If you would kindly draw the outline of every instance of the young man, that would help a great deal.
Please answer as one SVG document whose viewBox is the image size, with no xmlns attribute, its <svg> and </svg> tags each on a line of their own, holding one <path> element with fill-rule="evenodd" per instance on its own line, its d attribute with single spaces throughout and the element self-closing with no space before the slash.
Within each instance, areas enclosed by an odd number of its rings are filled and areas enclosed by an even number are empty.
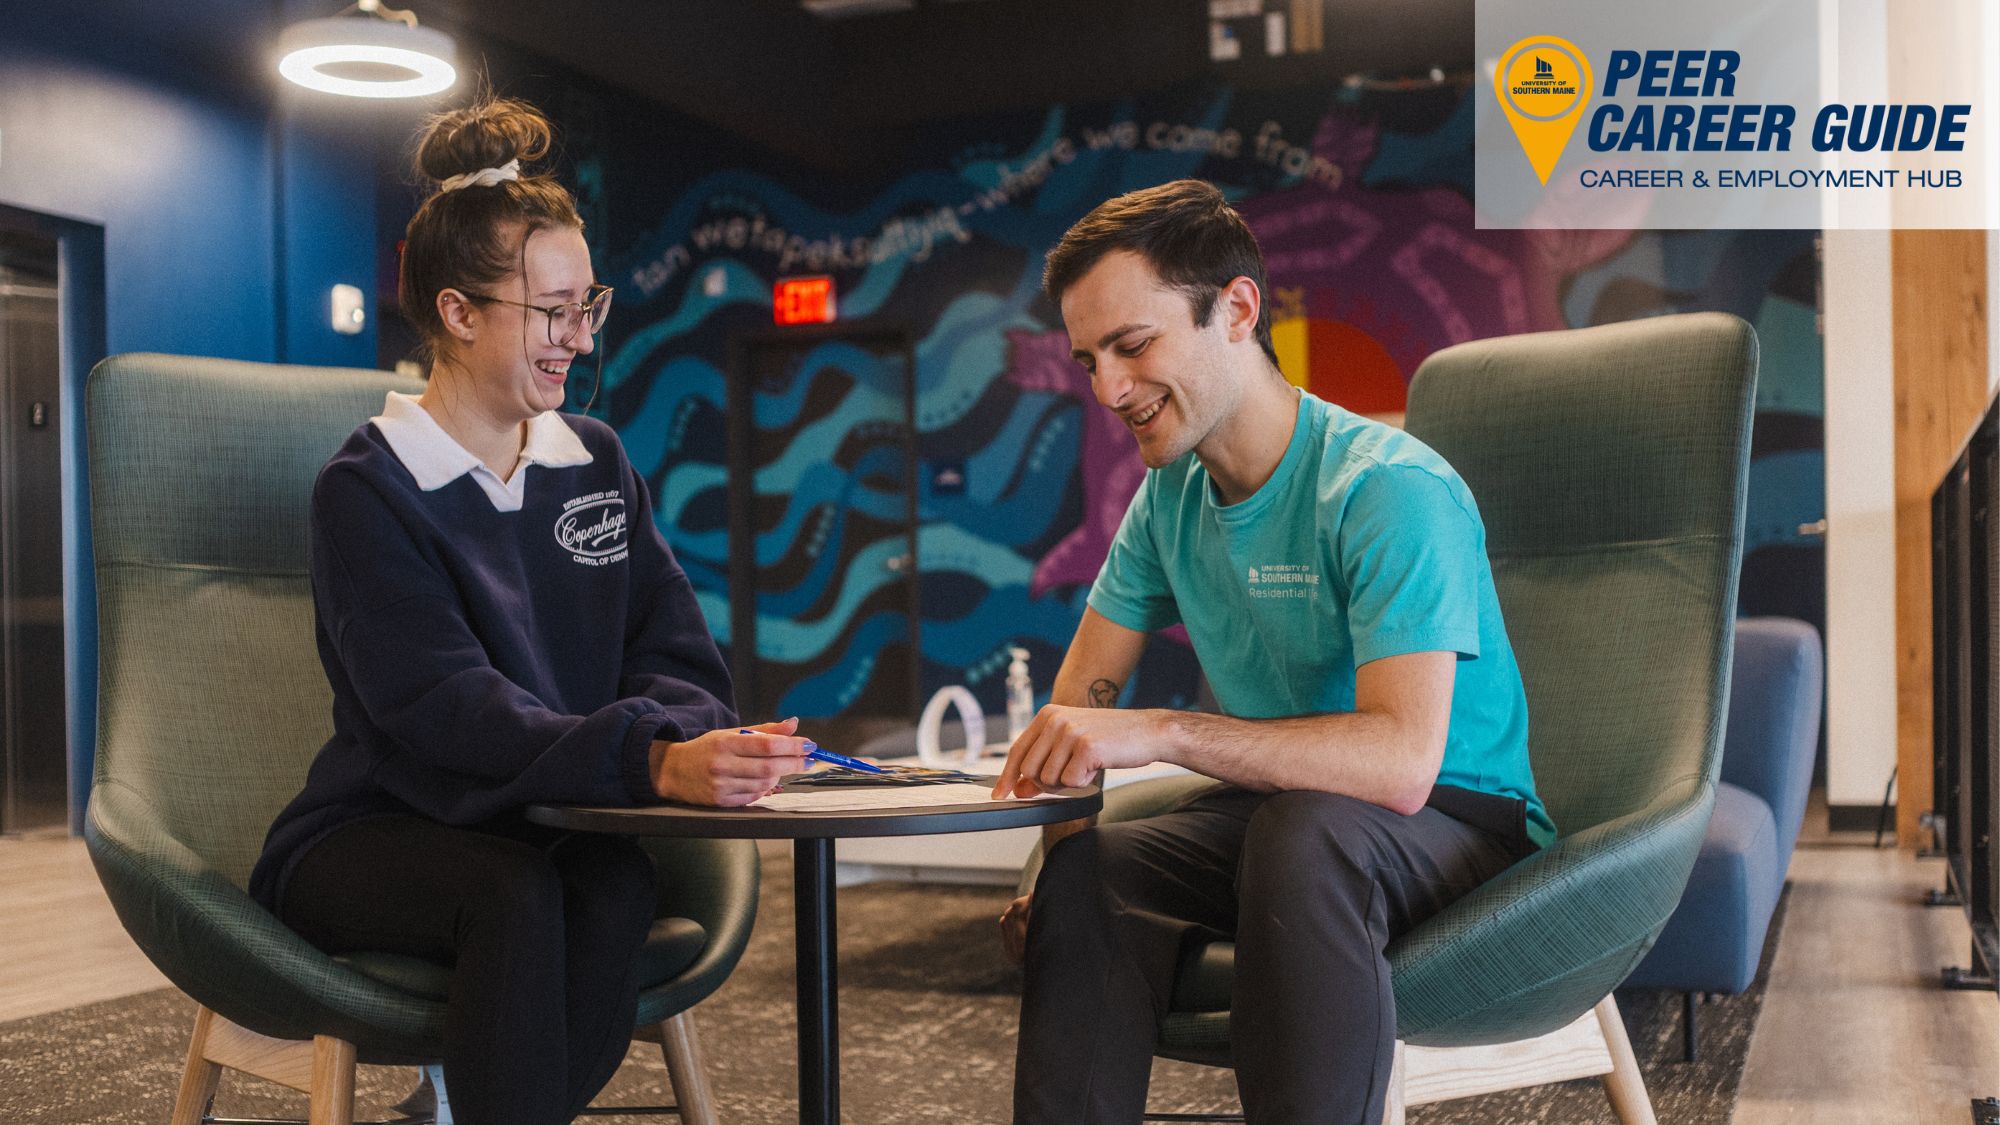
<svg viewBox="0 0 2000 1125">
<path fill-rule="evenodd" d="M 995 795 L 1087 781 L 1104 769 L 1170 761 L 1217 780 L 1169 812 L 1146 820 L 1048 833 L 1052 846 L 1033 898 L 1018 899 L 1002 918 L 1003 939 L 1027 967 L 1015 1091 L 1016 1123 L 1134 1123 L 1143 1111 L 1155 1036 L 1184 946 L 1214 939 L 1237 943 L 1231 1046 L 1250 1123 L 1380 1122 L 1391 1063 L 1396 1022 L 1385 949 L 1390 941 L 1555 836 L 1529 772 L 1525 697 L 1498 608 L 1474 497 L 1447 463 L 1414 438 L 1299 392 L 1280 373 L 1270 338 L 1262 256 L 1247 226 L 1210 184 L 1182 181 L 1109 200 L 1076 224 L 1050 255 L 1044 281 L 1100 402 L 1130 427 L 1149 472 L 1127 511 L 1046 706 L 1012 749 Z M 1184 622 L 1222 714 L 1115 709 L 1148 632 Z"/>
</svg>

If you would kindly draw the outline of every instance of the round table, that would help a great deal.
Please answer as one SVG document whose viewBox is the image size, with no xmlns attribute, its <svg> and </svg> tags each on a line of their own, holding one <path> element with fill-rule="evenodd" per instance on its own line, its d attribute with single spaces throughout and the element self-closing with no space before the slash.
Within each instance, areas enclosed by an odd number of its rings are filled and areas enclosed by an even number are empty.
<svg viewBox="0 0 2000 1125">
<path fill-rule="evenodd" d="M 536 823 L 564 829 L 626 835 L 794 840 L 799 1083 L 801 1125 L 832 1125 L 839 1120 L 838 1028 L 835 925 L 834 842 L 837 838 L 958 833 L 1043 825 L 1082 818 L 1100 811 L 1102 790 L 1094 785 L 1079 795 L 1057 800 L 991 802 L 858 811 L 785 812 L 751 808 L 723 809 L 677 805 L 625 808 L 530 806 L 526 818 Z"/>
</svg>

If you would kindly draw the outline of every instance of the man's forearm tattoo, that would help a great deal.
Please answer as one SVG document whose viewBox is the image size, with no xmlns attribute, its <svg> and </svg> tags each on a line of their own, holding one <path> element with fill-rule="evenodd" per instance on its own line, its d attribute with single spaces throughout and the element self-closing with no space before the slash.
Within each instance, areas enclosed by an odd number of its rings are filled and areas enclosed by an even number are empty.
<svg viewBox="0 0 2000 1125">
<path fill-rule="evenodd" d="M 1115 708 L 1122 686 L 1108 679 L 1097 679 L 1088 689 L 1089 706 L 1100 708 Z"/>
</svg>

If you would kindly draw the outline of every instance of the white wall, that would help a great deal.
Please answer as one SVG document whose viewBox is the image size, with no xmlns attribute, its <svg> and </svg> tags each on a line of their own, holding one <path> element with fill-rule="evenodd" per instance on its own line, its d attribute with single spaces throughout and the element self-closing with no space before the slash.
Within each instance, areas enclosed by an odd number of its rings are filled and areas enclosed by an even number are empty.
<svg viewBox="0 0 2000 1125">
<path fill-rule="evenodd" d="M 1878 803 L 1896 762 L 1897 735 L 1895 561 L 1894 388 L 1890 234 L 1885 230 L 1827 230 L 1824 235 L 1823 288 L 1827 542 L 1827 783 L 1829 804 L 1866 806 Z M 1888 85 L 1886 0 L 1820 0 L 1821 90 L 1826 101 L 1884 101 Z M 1828 208 L 1827 225 L 1888 225 L 1888 200 L 1879 197 L 1850 202 L 1847 214 Z"/>
<path fill-rule="evenodd" d="M 1828 801 L 1836 805 L 1873 805 L 1881 801 L 1883 788 L 1895 767 L 1897 738 L 1895 560 L 1895 478 L 1890 233 L 1882 230 L 1846 231 L 1826 231 L 1824 261 L 1827 626 Z"/>
</svg>

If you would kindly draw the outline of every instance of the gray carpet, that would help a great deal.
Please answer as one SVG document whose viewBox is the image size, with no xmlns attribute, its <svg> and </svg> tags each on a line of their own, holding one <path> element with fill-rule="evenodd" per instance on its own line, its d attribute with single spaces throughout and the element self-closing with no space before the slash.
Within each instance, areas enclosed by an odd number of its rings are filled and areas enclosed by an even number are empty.
<svg viewBox="0 0 2000 1125">
<path fill-rule="evenodd" d="M 993 922 L 1009 897 L 1003 889 L 876 885 L 843 888 L 839 896 L 843 1117 L 856 1125 L 1004 1122 L 1009 1112 L 1019 977 L 1001 958 Z M 192 1003 L 173 990 L 163 990 L 0 1025 L 0 1121 L 38 1125 L 159 1125 L 168 1118 L 191 1024 Z M 789 862 L 767 860 L 764 905 L 745 963 L 719 993 L 696 1011 L 725 1125 L 775 1125 L 796 1120 Z M 1750 992 L 1702 1005 L 1702 1060 L 1681 1064 L 1678 994 L 1634 993 L 1619 996 L 1659 1119 L 1689 1125 L 1728 1123 L 1765 982 L 1762 973 Z M 1613 1122 L 1598 1082 L 1581 1081 L 1412 1110 L 1413 1124 Z M 1151 1108 L 1170 1111 L 1231 1110 L 1237 1105 L 1229 1072 L 1161 1060 L 1155 1066 Z M 239 1075 L 228 1075 L 217 1098 L 217 1112 L 229 1116 L 304 1115 L 304 1097 Z M 639 1044 L 598 1104 L 644 1104 L 671 1100 L 657 1048 Z M 411 1070 L 365 1067 L 359 1079 L 361 1119 L 376 1119 L 411 1086 Z M 1764 953 L 1767 968 L 1783 913 L 1782 902 Z M 610 1122 L 649 1120 L 626 1115 L 583 1119 Z"/>
</svg>

